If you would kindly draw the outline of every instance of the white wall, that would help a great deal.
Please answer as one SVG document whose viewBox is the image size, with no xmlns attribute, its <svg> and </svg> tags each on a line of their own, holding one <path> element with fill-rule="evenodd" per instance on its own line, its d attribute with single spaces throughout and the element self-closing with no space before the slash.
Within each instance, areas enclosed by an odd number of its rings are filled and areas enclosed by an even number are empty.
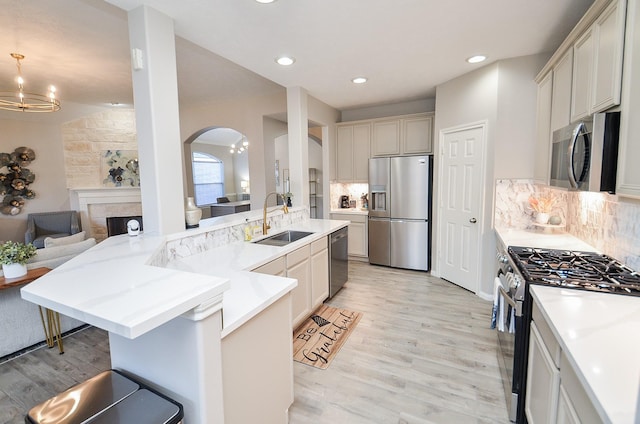
<svg viewBox="0 0 640 424">
<path fill-rule="evenodd" d="M 69 194 L 67 189 L 61 133 L 59 124 L 52 122 L 22 121 L 15 120 L 0 120 L 0 152 L 11 153 L 18 147 L 25 146 L 33 149 L 37 157 L 28 167 L 37 177 L 30 187 L 37 195 L 34 199 L 26 200 L 21 213 L 15 216 L 0 215 L 0 241 L 12 240 L 24 242 L 24 234 L 26 230 L 27 214 L 41 212 L 66 210 L 70 208 Z"/>
<path fill-rule="evenodd" d="M 392 116 L 426 112 L 434 112 L 436 105 L 436 98 L 426 98 L 428 99 L 417 100 L 398 103 L 360 108 L 342 111 L 341 116 L 341 122 L 353 121 L 367 119 L 371 119 Z"/>
<path fill-rule="evenodd" d="M 482 197 L 483 219 L 479 222 L 481 239 L 478 296 L 491 299 L 495 269 L 495 236 L 492 226 L 495 178 L 533 178 L 533 152 L 535 140 L 535 121 L 536 87 L 533 79 L 546 61 L 546 54 L 509 59 L 491 64 L 440 85 L 437 88 L 434 138 L 435 142 L 434 195 L 434 231 L 432 261 L 434 265 L 433 273 L 438 274 L 438 229 L 439 167 L 439 135 L 441 130 L 484 120 L 487 124 L 487 140 L 484 169 L 484 189 Z"/>
<path fill-rule="evenodd" d="M 548 60 L 550 54 L 539 54 L 500 61 L 498 65 L 499 80 L 498 105 L 497 115 L 500 123 L 496 129 L 495 168 L 494 179 L 507 178 L 531 178 L 534 174 L 534 161 L 536 137 L 536 130 L 535 126 L 537 85 L 533 79 Z"/>
</svg>

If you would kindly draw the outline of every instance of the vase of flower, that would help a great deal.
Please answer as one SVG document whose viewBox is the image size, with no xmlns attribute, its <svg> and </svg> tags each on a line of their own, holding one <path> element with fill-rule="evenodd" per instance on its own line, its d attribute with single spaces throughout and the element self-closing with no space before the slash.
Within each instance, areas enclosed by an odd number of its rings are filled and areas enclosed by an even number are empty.
<svg viewBox="0 0 640 424">
<path fill-rule="evenodd" d="M 202 214 L 202 210 L 196 206 L 195 202 L 193 197 L 187 197 L 185 203 L 185 212 L 186 228 L 195 228 L 199 226 L 199 222 L 201 218 Z"/>
<path fill-rule="evenodd" d="M 545 212 L 537 212 L 536 217 L 536 222 L 540 224 L 546 224 L 548 223 L 550 218 L 550 214 Z"/>
<path fill-rule="evenodd" d="M 550 214 L 553 210 L 556 204 L 556 200 L 554 196 L 550 193 L 546 194 L 540 194 L 536 196 L 529 196 L 529 204 L 531 208 L 535 213 L 535 222 L 539 224 L 547 224 L 550 218 Z"/>
<path fill-rule="evenodd" d="M 2 265 L 4 277 L 8 279 L 11 278 L 17 278 L 27 274 L 26 262 L 36 254 L 36 248 L 31 244 L 26 244 L 18 242 L 8 241 L 7 242 L 0 244 L 0 262 Z"/>
</svg>

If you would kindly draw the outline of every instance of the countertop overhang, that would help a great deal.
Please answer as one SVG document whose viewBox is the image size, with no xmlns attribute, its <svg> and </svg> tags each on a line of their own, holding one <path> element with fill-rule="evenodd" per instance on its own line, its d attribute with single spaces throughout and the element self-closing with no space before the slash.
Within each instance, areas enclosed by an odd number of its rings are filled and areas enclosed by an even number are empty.
<svg viewBox="0 0 640 424">
<path fill-rule="evenodd" d="M 141 235 L 134 237 L 123 235 L 109 238 L 65 263 L 21 289 L 21 295 L 24 299 L 127 338 L 135 338 L 158 326 L 219 296 L 229 287 L 229 279 L 208 275 L 202 275 L 148 265 L 148 261 L 164 246 L 164 237 Z"/>
</svg>

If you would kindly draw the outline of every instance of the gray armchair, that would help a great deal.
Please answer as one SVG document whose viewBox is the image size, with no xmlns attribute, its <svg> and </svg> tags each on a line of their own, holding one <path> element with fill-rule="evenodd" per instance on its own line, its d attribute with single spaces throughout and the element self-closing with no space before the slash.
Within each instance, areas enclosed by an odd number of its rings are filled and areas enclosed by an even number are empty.
<svg viewBox="0 0 640 424">
<path fill-rule="evenodd" d="M 44 248 L 44 238 L 49 237 L 55 238 L 68 236 L 80 232 L 81 228 L 79 218 L 77 211 L 62 211 L 58 212 L 32 213 L 27 216 L 27 230 L 25 234 L 25 243 L 31 243 L 37 248 Z"/>
</svg>

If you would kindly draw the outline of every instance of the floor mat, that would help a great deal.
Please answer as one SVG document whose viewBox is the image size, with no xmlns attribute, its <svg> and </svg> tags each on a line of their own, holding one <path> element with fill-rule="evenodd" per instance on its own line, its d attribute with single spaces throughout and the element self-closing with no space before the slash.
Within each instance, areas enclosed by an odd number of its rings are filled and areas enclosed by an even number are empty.
<svg viewBox="0 0 640 424">
<path fill-rule="evenodd" d="M 362 313 L 322 305 L 295 330 L 293 337 L 293 360 L 321 369 L 326 369 L 356 326 L 362 316 Z"/>
</svg>

